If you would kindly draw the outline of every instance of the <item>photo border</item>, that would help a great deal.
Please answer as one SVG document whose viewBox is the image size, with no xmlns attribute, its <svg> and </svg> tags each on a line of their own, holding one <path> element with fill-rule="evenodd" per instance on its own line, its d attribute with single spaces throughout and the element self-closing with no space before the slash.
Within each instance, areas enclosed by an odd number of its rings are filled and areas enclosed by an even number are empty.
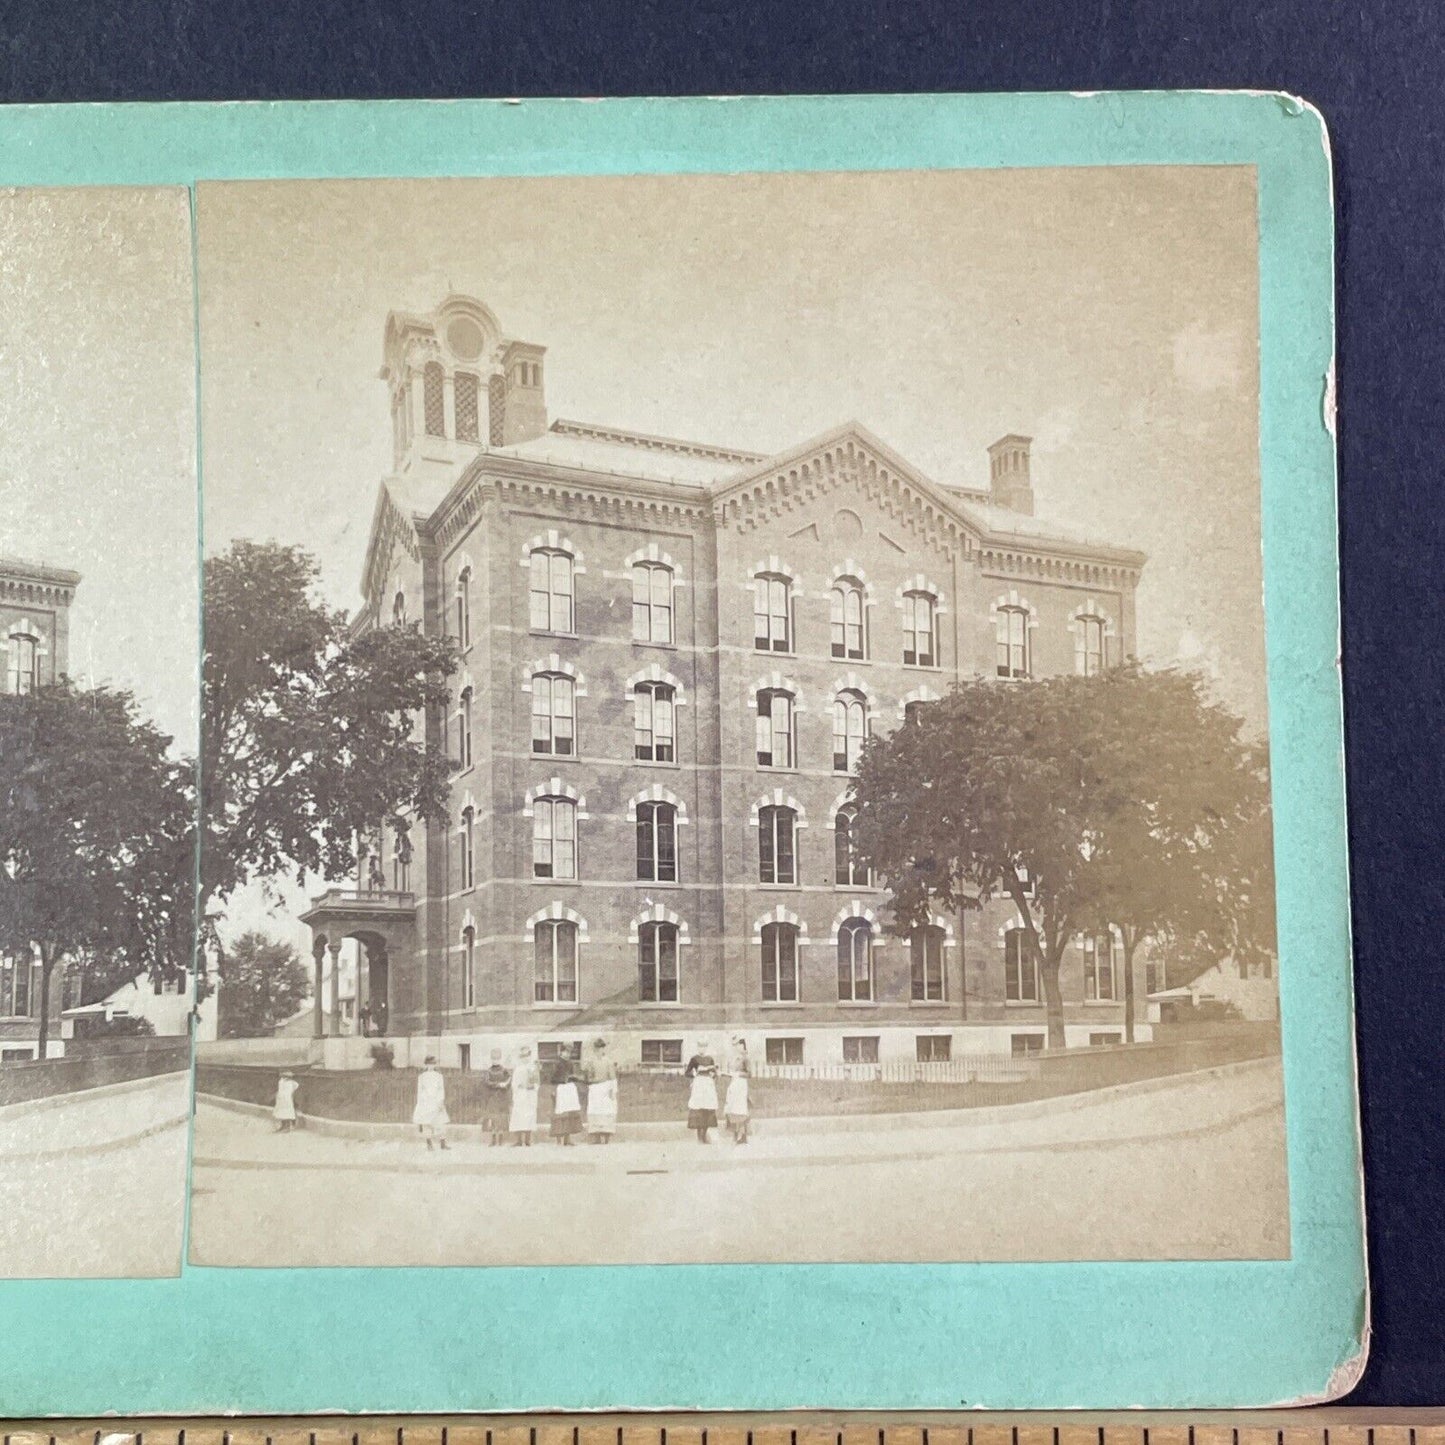
<svg viewBox="0 0 1445 1445">
<path fill-rule="evenodd" d="M 1254 165 L 1258 176 L 1262 526 L 1292 1253 L 1288 1261 L 251 1270 L 189 1266 L 171 1280 L 6 1282 L 0 1289 L 0 1326 L 10 1343 L 0 1391 L 4 1414 L 402 1412 L 547 1409 L 889 1409 L 1261 1406 L 1337 1396 L 1359 1377 L 1368 1332 L 1353 1028 L 1342 739 L 1333 390 L 1333 205 L 1328 140 L 1320 113 L 1292 96 L 1251 92 L 1101 92 L 1092 94 L 22 106 L 0 111 L 0 185 L 187 185 L 210 180 L 655 174 L 1145 165 Z"/>
</svg>

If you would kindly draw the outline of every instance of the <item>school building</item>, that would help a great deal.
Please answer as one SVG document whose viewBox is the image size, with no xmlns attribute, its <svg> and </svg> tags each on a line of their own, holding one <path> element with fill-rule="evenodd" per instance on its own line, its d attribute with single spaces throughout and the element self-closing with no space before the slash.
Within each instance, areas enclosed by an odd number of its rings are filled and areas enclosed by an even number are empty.
<svg viewBox="0 0 1445 1445">
<path fill-rule="evenodd" d="M 446 823 L 382 829 L 367 845 L 354 886 L 328 890 L 303 914 L 316 942 L 315 1034 L 355 1029 L 428 1039 L 447 1063 L 485 1066 L 489 1049 L 539 1041 L 550 1054 L 605 1030 L 624 1061 L 666 1064 L 740 1032 L 756 1058 L 791 1063 L 927 1060 L 1043 1047 L 1045 1007 L 1010 903 L 935 918 L 904 940 L 886 931 L 887 896 L 850 852 L 847 787 L 865 736 L 899 727 L 961 677 L 1016 679 L 1101 668 L 1135 650 L 1134 596 L 1144 556 L 1035 516 L 1028 436 L 1005 433 L 988 449 L 988 487 L 926 475 L 852 420 L 776 455 L 549 417 L 545 348 L 508 337 L 485 304 L 453 294 L 426 316 L 394 312 L 386 320 L 381 371 L 394 430 L 394 467 L 377 492 L 357 626 L 411 625 L 456 637 L 462 655 L 446 716 L 417 723 L 457 764 Z M 1062 971 L 1069 1045 L 1122 1041 L 1123 954 L 1109 937 L 1076 939 Z M 356 1036 L 326 1046 L 329 1060 L 362 1064 L 368 1041 Z M 1138 1037 L 1148 1038 L 1140 960 Z"/>
</svg>

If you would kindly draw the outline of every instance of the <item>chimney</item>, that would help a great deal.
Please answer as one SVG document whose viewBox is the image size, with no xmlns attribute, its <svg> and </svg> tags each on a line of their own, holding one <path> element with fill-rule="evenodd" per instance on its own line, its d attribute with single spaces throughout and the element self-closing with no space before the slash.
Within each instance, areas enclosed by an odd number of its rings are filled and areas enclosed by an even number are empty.
<svg viewBox="0 0 1445 1445">
<path fill-rule="evenodd" d="M 512 446 L 545 434 L 548 426 L 544 394 L 542 360 L 546 348 L 528 343 L 513 341 L 508 344 L 503 352 L 500 371 L 492 377 L 489 391 L 490 413 L 490 441 L 492 446 Z"/>
<path fill-rule="evenodd" d="M 988 449 L 990 460 L 990 492 L 994 504 L 1027 515 L 1034 513 L 1034 501 L 1030 472 L 1030 456 L 1031 438 L 1010 433 L 994 442 Z"/>
</svg>

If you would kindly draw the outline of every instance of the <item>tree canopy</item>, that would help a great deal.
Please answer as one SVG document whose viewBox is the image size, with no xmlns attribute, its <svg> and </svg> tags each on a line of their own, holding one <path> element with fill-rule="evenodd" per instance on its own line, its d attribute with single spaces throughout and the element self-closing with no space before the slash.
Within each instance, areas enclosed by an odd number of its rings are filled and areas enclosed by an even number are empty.
<svg viewBox="0 0 1445 1445">
<path fill-rule="evenodd" d="M 270 1035 L 278 1024 L 295 1014 L 309 993 L 308 972 L 292 946 L 250 930 L 239 937 L 232 947 L 219 953 L 218 1036 L 225 1038 L 246 1038 Z"/>
<path fill-rule="evenodd" d="M 1273 887 L 1268 862 L 1269 798 L 1264 753 L 1242 740 L 1240 720 L 1207 697 L 1202 679 L 1181 671 L 1150 672 L 1131 664 L 1090 677 L 1069 675 L 1004 685 L 990 679 L 966 681 L 891 735 L 865 747 L 855 785 L 859 851 L 885 879 L 894 897 L 895 925 L 902 931 L 924 920 L 931 907 L 973 908 L 998 895 L 1013 900 L 1038 971 L 1047 1010 L 1050 1048 L 1064 1042 L 1059 966 L 1072 936 L 1117 927 L 1125 946 L 1126 1025 L 1133 1032 L 1132 960 L 1139 941 L 1172 932 L 1213 940 L 1219 948 L 1272 948 Z"/>
<path fill-rule="evenodd" d="M 0 696 L 0 949 L 20 958 L 40 957 L 39 1046 L 42 1059 L 48 1043 L 51 985 L 56 966 L 69 957 L 104 955 L 109 967 L 121 959 L 131 975 L 185 966 L 191 956 L 195 847 L 189 769 L 169 755 L 170 739 L 141 718 L 130 694 L 106 688 L 82 689 L 63 683 L 26 694 Z"/>
<path fill-rule="evenodd" d="M 317 565 L 300 548 L 241 541 L 205 564 L 201 785 L 202 815 L 201 914 L 251 878 L 283 873 L 341 878 L 355 868 L 357 839 L 388 818 L 441 816 L 451 766 L 442 747 L 427 747 L 426 724 L 446 703 L 446 679 L 457 666 L 454 643 L 403 625 L 354 631 L 343 612 L 331 609 L 316 597 Z"/>
</svg>

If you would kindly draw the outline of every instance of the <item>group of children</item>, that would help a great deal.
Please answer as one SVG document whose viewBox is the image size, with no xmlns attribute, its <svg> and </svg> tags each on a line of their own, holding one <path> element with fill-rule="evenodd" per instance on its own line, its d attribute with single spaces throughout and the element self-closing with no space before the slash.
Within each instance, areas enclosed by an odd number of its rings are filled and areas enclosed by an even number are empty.
<svg viewBox="0 0 1445 1445">
<path fill-rule="evenodd" d="M 618 1072 L 604 1038 L 593 1039 L 586 1061 L 559 1058 L 550 1081 L 555 1087 L 550 1133 L 560 1144 L 571 1145 L 576 1135 L 584 1132 L 593 1144 L 608 1144 L 616 1133 L 618 1118 Z M 725 1070 L 721 1069 L 707 1041 L 699 1041 L 683 1072 L 689 1083 L 687 1126 L 705 1144 L 719 1124 L 718 1076 L 724 1071 L 729 1079 L 721 1115 L 735 1143 L 747 1143 L 750 1118 L 749 1063 L 745 1041 L 736 1037 Z M 493 1050 L 483 1077 L 482 1125 L 492 1146 L 504 1145 L 509 1135 L 513 1147 L 531 1147 L 537 1127 L 542 1074 L 531 1047 L 523 1045 L 511 1069 L 502 1062 L 501 1050 Z M 445 1081 L 434 1055 L 428 1055 L 418 1079 L 412 1121 L 429 1149 L 448 1149 L 446 1130 L 451 1120 L 447 1109 Z M 272 1115 L 280 1132 L 292 1131 L 298 1122 L 296 1075 L 287 1069 L 279 1078 Z"/>
</svg>

